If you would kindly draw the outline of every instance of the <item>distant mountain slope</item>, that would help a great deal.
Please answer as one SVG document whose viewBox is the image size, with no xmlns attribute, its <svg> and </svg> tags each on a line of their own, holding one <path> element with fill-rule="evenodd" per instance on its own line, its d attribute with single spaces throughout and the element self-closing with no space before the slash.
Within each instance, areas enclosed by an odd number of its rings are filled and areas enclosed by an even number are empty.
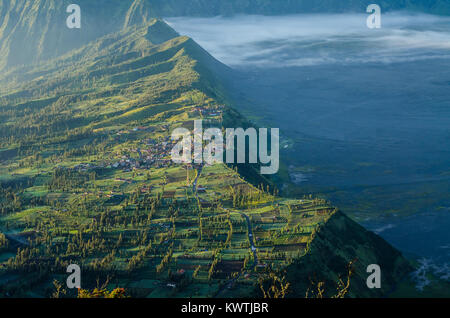
<svg viewBox="0 0 450 318">
<path fill-rule="evenodd" d="M 135 0 L 133 8 L 140 13 L 149 12 L 150 15 L 155 14 L 163 17 L 172 16 L 207 16 L 222 15 L 245 14 L 257 14 L 270 15 L 317 12 L 321 13 L 330 12 L 347 12 L 351 11 L 360 12 L 364 12 L 368 5 L 374 3 L 374 1 L 368 0 L 350 0 L 346 1 L 334 0 L 255 0 L 162 0 L 155 1 L 150 0 Z M 446 0 L 381 0 L 376 2 L 385 10 L 399 10 L 403 9 L 418 10 L 440 14 L 449 14 L 450 2 Z M 135 10 L 130 10 L 131 13 Z"/>
<path fill-rule="evenodd" d="M 86 44 L 90 41 L 108 33 L 118 30 L 117 21 L 126 13 L 126 8 L 122 10 L 122 1 L 115 1 L 113 10 L 104 4 L 113 2 L 107 1 L 78 1 L 82 9 L 82 29 L 70 29 L 65 26 L 68 15 L 65 8 L 74 1 L 58 0 L 1 0 L 0 5 L 0 67 L 20 65 L 55 57 Z"/>
<path fill-rule="evenodd" d="M 371 0 L 350 0 L 346 1 L 336 0 L 254 0 L 158 0 L 135 0 L 129 10 L 128 15 L 130 22 L 136 18 L 139 22 L 143 17 L 150 16 L 159 16 L 163 17 L 174 16 L 208 16 L 242 14 L 257 14 L 270 15 L 317 12 L 321 13 L 330 12 L 347 12 L 351 11 L 360 12 L 365 12 L 368 5 L 375 2 Z M 406 9 L 430 12 L 437 14 L 446 14 L 450 13 L 450 0 L 381 0 L 376 2 L 385 10 L 397 10 Z"/>
<path fill-rule="evenodd" d="M 205 16 L 243 14 L 263 14 L 270 15 L 315 12 L 344 12 L 349 11 L 364 12 L 367 5 L 374 1 L 368 0 L 354 0 L 350 1 L 330 0 L 319 0 L 315 1 L 303 0 L 195 0 L 79 0 L 75 1 L 67 0 L 1 0 L 0 5 L 0 69 L 44 60 L 56 57 L 80 47 L 97 38 L 110 33 L 119 31 L 129 26 L 148 22 L 154 17 L 185 16 Z M 385 10 L 411 9 L 438 14 L 450 14 L 450 0 L 403 0 L 391 1 L 383 0 L 377 2 Z M 67 6 L 74 2 L 81 6 L 82 14 L 82 29 L 70 29 L 66 28 Z"/>
</svg>

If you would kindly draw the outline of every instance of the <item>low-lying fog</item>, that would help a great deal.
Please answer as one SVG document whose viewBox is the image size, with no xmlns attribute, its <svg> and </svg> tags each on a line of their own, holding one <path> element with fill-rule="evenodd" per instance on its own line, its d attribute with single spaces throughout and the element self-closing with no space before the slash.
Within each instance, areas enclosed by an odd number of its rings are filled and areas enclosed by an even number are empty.
<svg viewBox="0 0 450 318">
<path fill-rule="evenodd" d="M 320 14 L 280 16 L 244 16 L 205 18 L 167 18 L 168 23 L 182 34 L 193 38 L 219 60 L 230 66 L 257 65 L 262 67 L 315 65 L 325 63 L 398 62 L 429 58 L 443 55 L 450 56 L 450 18 L 420 14 L 391 13 L 382 15 L 382 29 L 368 29 L 366 22 L 368 14 L 344 14 L 340 15 Z"/>
</svg>

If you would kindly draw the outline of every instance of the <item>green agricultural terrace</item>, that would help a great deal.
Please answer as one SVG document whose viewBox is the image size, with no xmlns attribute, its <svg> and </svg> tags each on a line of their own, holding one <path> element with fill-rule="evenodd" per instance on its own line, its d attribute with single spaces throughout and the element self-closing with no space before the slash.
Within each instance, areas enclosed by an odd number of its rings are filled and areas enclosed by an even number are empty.
<svg viewBox="0 0 450 318">
<path fill-rule="evenodd" d="M 172 147 L 171 132 L 178 127 L 192 128 L 195 120 L 201 119 L 209 125 L 219 127 L 238 127 L 249 125 L 228 99 L 225 86 L 221 79 L 229 70 L 188 37 L 180 36 L 162 20 L 153 20 L 138 26 L 129 26 L 118 32 L 107 35 L 57 58 L 40 63 L 9 68 L 0 75 L 0 297 L 77 297 L 77 291 L 65 289 L 67 265 L 78 264 L 82 270 L 82 288 L 88 290 L 103 285 L 106 289 L 124 288 L 129 297 L 262 297 L 274 283 L 279 297 L 315 297 L 317 284 L 323 282 L 326 296 L 375 297 L 387 295 L 412 268 L 400 253 L 379 237 L 361 227 L 323 200 L 308 196 L 297 198 L 282 198 L 271 179 L 261 177 L 253 166 L 173 164 L 170 156 Z M 370 290 L 366 286 L 366 267 L 374 262 L 386 269 L 383 288 Z"/>
</svg>

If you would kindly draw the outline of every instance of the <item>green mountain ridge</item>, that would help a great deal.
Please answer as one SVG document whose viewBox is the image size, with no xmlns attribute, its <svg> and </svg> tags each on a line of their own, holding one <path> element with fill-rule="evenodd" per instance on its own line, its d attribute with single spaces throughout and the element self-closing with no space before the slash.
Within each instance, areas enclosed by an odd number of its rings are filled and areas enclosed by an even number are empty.
<svg viewBox="0 0 450 318">
<path fill-rule="evenodd" d="M 231 168 L 224 165 L 188 169 L 172 164 L 168 158 L 171 147 L 170 132 L 177 127 L 192 127 L 194 119 L 202 119 L 214 126 L 234 123 L 238 126 L 246 121 L 228 105 L 221 75 L 230 71 L 189 38 L 180 36 L 161 20 L 152 20 L 141 26 L 130 26 L 117 33 L 109 34 L 49 62 L 14 68 L 0 77 L 0 185 L 0 231 L 6 234 L 7 246 L 0 246 L 0 296 L 50 296 L 53 279 L 64 281 L 65 267 L 71 263 L 82 264 L 84 288 L 89 288 L 99 277 L 114 276 L 115 284 L 126 288 L 134 297 L 228 297 L 261 296 L 257 281 L 272 272 L 287 270 L 286 277 L 291 284 L 291 297 L 305 297 L 312 274 L 318 281 L 325 281 L 329 289 L 328 296 L 333 296 L 334 284 L 346 272 L 348 263 L 356 259 L 349 297 L 377 297 L 387 294 L 411 269 L 409 263 L 381 238 L 365 230 L 322 200 L 311 198 L 296 200 L 277 197 L 258 184 L 250 184 Z M 382 290 L 369 290 L 365 285 L 367 265 L 376 263 L 386 270 Z M 249 240 L 248 226 L 253 229 L 259 268 L 253 268 L 254 256 Z M 207 191 L 193 194 L 193 178 Z"/>
<path fill-rule="evenodd" d="M 345 214 L 339 212 L 334 215 L 320 231 L 312 242 L 311 253 L 291 265 L 287 269 L 287 280 L 293 283 L 292 287 L 294 296 L 300 294 L 311 287 L 311 281 L 304 278 L 324 282 L 325 297 L 331 297 L 335 294 L 336 282 L 340 279 L 345 280 L 348 274 L 343 269 L 350 260 L 354 260 L 354 277 L 351 281 L 349 296 L 358 298 L 367 297 L 379 297 L 388 296 L 397 286 L 401 281 L 407 279 L 412 269 L 411 265 L 405 260 L 399 251 L 394 248 L 379 236 L 365 229 L 355 222 L 350 220 Z M 381 289 L 375 291 L 368 289 L 364 277 L 368 277 L 367 268 L 369 264 L 378 264 L 382 270 L 382 282 Z"/>
</svg>

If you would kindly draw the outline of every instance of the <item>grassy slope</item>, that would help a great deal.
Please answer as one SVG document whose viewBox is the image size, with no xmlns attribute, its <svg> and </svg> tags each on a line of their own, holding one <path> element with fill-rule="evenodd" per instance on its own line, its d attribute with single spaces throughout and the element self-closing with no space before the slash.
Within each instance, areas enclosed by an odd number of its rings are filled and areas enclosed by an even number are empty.
<svg viewBox="0 0 450 318">
<path fill-rule="evenodd" d="M 18 193 L 23 198 L 21 207 L 12 214 L 2 217 L 0 226 L 25 231 L 33 230 L 33 225 L 43 222 L 55 240 L 65 242 L 82 227 L 89 227 L 102 215 L 101 206 L 122 212 L 123 202 L 117 195 L 118 202 L 106 198 L 102 193 L 120 193 L 130 199 L 139 187 L 152 186 L 152 196 L 172 191 L 179 200 L 186 199 L 183 184 L 185 173 L 181 167 L 149 168 L 151 178 L 147 182 L 144 171 L 135 173 L 112 169 L 99 174 L 97 180 L 91 181 L 89 174 L 81 173 L 72 190 L 46 188 L 56 167 L 71 168 L 80 163 L 107 164 L 120 160 L 121 155 L 130 155 L 130 148 L 142 147 L 142 140 L 150 139 L 160 142 L 174 128 L 199 117 L 193 108 L 197 106 L 222 110 L 226 113 L 231 113 L 235 123 L 242 124 L 246 121 L 236 112 L 223 107 L 226 98 L 220 85 L 220 73 L 228 72 L 227 68 L 216 61 L 193 41 L 185 37 L 179 37 L 162 21 L 153 21 L 145 27 L 132 27 L 105 37 L 49 63 L 34 67 L 26 67 L 11 71 L 1 78 L 1 143 L 3 164 L 0 173 L 1 179 L 13 181 L 23 179 L 27 182 Z M 300 259 L 300 268 L 294 263 L 287 277 L 294 282 L 292 295 L 302 297 L 308 284 L 308 276 L 313 272 L 319 272 L 331 284 L 345 268 L 347 263 L 357 256 L 360 260 L 354 282 L 355 289 L 352 296 L 370 296 L 363 286 L 365 282 L 363 268 L 368 263 L 378 263 L 392 274 L 382 291 L 386 291 L 393 286 L 407 267 L 399 268 L 405 262 L 399 253 L 378 237 L 364 230 L 340 213 L 327 220 L 334 212 L 325 202 L 309 199 L 302 201 L 276 198 L 262 192 L 260 202 L 252 206 L 239 208 L 251 217 L 256 237 L 262 242 L 272 236 L 271 246 L 258 243 L 261 262 L 273 263 L 276 268 L 283 268 L 306 252 L 304 246 L 318 226 L 322 228 L 313 242 L 311 251 Z M 230 248 L 222 249 L 227 229 L 216 238 L 212 237 L 196 246 L 195 239 L 181 239 L 191 230 L 197 231 L 195 205 L 187 209 L 176 223 L 176 235 L 172 238 L 177 262 L 170 265 L 171 271 L 201 265 L 200 280 L 191 287 L 178 292 L 177 296 L 192 296 L 196 285 L 201 292 L 197 296 L 213 296 L 227 277 L 218 275 L 212 286 L 205 277 L 215 257 L 210 250 L 198 264 L 183 255 L 189 249 L 195 257 L 205 254 L 201 249 L 219 249 L 223 268 L 229 267 L 242 257 L 249 257 L 244 221 L 236 211 L 228 217 L 238 223 Z M 122 284 L 136 291 L 136 295 L 154 297 L 174 294 L 161 287 L 154 287 L 153 281 L 167 282 L 167 276 L 157 276 L 152 269 L 161 261 L 164 231 L 152 233 L 159 243 L 152 247 L 156 256 L 147 258 L 146 268 L 122 280 Z M 225 207 L 231 205 L 229 187 L 245 185 L 249 192 L 259 195 L 260 191 L 245 183 L 240 176 L 225 166 L 206 168 L 199 182 L 211 190 L 202 199 L 209 201 L 219 198 Z M 128 244 L 117 251 L 127 256 L 117 258 L 116 266 L 123 269 L 127 260 L 145 246 L 132 246 L 133 234 L 145 229 L 138 227 L 130 229 L 105 229 L 112 249 L 120 232 L 128 238 Z M 254 283 L 259 274 L 253 273 L 249 280 L 239 281 L 239 287 L 226 296 L 246 296 L 248 286 Z M 170 210 L 163 207 L 155 219 L 156 224 L 170 224 Z M 82 261 L 87 266 L 106 258 L 105 252 L 99 251 Z M 215 217 L 227 218 L 226 211 L 205 209 L 205 221 Z M 147 277 L 151 282 L 145 285 L 146 294 L 139 294 L 139 281 Z M 150 132 L 131 132 L 139 124 L 153 128 Z M 55 202 L 36 206 L 33 200 L 39 198 Z M 128 215 L 135 213 L 133 206 L 126 206 L 124 212 Z M 90 210 L 82 212 L 76 209 L 87 204 Z M 249 178 L 257 185 L 261 181 L 249 174 Z M 137 206 L 138 215 L 146 216 L 147 210 L 141 211 Z M 297 206 L 291 214 L 288 210 L 290 204 Z M 38 287 L 48 286 L 48 277 Z M 217 122 L 228 127 L 230 122 Z M 222 227 L 227 224 L 218 222 L 217 226 Z M 54 256 L 43 254 L 46 259 Z M 126 135 L 118 135 L 126 129 Z M 68 251 L 66 257 L 73 257 Z"/>
</svg>

